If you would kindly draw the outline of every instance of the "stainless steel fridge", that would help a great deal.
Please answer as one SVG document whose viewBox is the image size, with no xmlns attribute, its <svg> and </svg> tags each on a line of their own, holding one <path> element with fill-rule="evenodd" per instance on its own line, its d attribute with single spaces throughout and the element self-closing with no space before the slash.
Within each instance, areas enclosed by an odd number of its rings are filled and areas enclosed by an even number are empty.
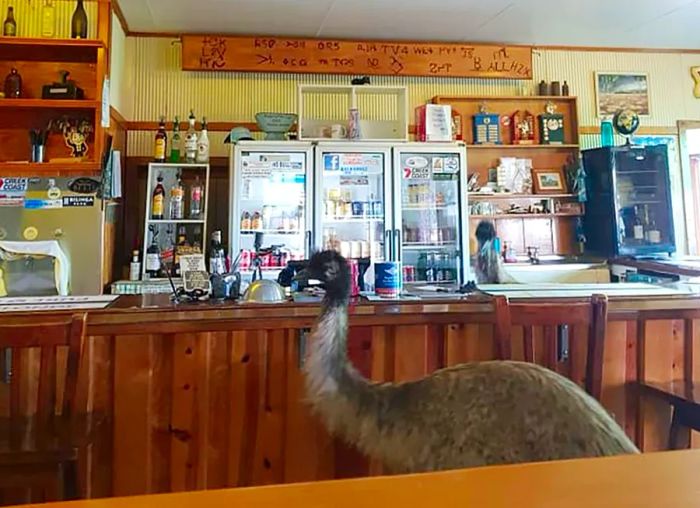
<svg viewBox="0 0 700 508">
<path fill-rule="evenodd" d="M 466 151 L 464 144 L 406 143 L 393 146 L 393 218 L 392 247 L 393 259 L 403 264 L 405 286 L 438 285 L 454 286 L 463 284 L 471 279 L 469 252 L 469 229 L 468 224 Z"/>
<path fill-rule="evenodd" d="M 232 203 L 229 224 L 230 251 L 232 258 L 241 253 L 241 270 L 244 280 L 250 280 L 256 260 L 256 246 L 263 249 L 273 248 L 273 252 L 257 258 L 264 276 L 274 279 L 289 260 L 304 259 L 310 256 L 312 245 L 313 203 L 312 183 L 313 163 L 313 147 L 310 143 L 290 142 L 241 141 L 232 146 L 230 177 Z"/>
</svg>

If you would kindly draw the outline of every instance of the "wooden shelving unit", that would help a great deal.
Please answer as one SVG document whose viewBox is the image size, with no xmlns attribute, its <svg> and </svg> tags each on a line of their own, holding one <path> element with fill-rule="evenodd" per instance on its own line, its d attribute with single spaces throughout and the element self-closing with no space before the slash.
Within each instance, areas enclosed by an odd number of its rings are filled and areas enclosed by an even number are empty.
<svg viewBox="0 0 700 508">
<path fill-rule="evenodd" d="M 461 115 L 464 140 L 467 147 L 467 166 L 470 174 L 478 173 L 480 183 L 488 182 L 489 169 L 497 167 L 500 157 L 514 157 L 531 159 L 534 169 L 563 168 L 571 158 L 578 158 L 580 146 L 577 107 L 577 98 L 572 96 L 435 96 L 431 102 L 438 104 L 448 104 Z M 498 234 L 502 239 L 510 241 L 519 253 L 525 253 L 527 246 L 538 246 L 541 253 L 576 254 L 576 221 L 570 220 L 580 215 L 565 213 L 541 214 L 501 214 L 492 215 L 472 215 L 470 222 L 471 241 L 470 250 L 475 253 L 476 243 L 473 235 L 479 220 L 494 220 Z M 504 117 L 510 116 L 516 111 L 529 111 L 536 119 L 534 144 L 512 144 L 511 127 L 500 124 L 501 144 L 474 144 L 473 131 L 473 116 L 479 112 L 483 103 L 488 112 Z M 545 113 L 546 104 L 551 101 L 555 106 L 556 112 L 563 115 L 564 140 L 563 144 L 543 144 L 539 137 L 538 116 Z M 568 193 L 532 195 L 484 195 L 471 192 L 467 198 L 471 201 L 489 201 L 563 199 L 575 199 L 574 195 Z M 536 219 L 551 219 L 551 228 L 548 232 L 541 227 L 534 227 L 530 221 Z"/>
<path fill-rule="evenodd" d="M 15 67 L 22 78 L 22 96 L 16 99 L 0 98 L 0 176 L 62 176 L 93 175 L 100 172 L 106 135 L 102 123 L 102 99 L 103 83 L 108 70 L 108 54 L 109 30 L 111 19 L 111 4 L 109 0 L 98 0 L 95 15 L 88 20 L 96 25 L 96 39 L 78 39 L 26 37 L 0 37 L 0 75 L 5 76 Z M 29 138 L 29 129 L 46 129 L 50 121 L 66 117 L 76 121 L 88 120 L 93 128 L 87 139 L 88 150 L 85 159 L 67 162 L 23 163 L 30 160 L 31 148 Z M 85 100 L 47 100 L 41 98 L 43 86 L 59 80 L 58 70 L 68 71 L 71 77 L 84 92 Z M 60 132 L 50 132 L 43 155 L 46 161 L 71 157 L 71 151 Z"/>
</svg>

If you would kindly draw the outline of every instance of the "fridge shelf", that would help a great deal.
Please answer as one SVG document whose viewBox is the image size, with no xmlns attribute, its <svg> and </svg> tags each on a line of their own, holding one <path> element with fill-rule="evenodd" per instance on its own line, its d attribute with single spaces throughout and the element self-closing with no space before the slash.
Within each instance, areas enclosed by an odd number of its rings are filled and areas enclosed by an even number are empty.
<svg viewBox="0 0 700 508">
<path fill-rule="evenodd" d="M 404 205 L 402 210 L 407 211 L 426 211 L 441 210 L 445 210 L 452 206 L 455 206 L 454 202 L 453 204 L 435 205 L 430 204 L 422 205 Z"/>
<path fill-rule="evenodd" d="M 304 232 L 300 230 L 281 230 L 263 229 L 258 230 L 241 230 L 241 234 L 246 235 L 251 235 L 257 233 L 269 234 L 278 235 L 298 235 Z"/>
<path fill-rule="evenodd" d="M 348 217 L 342 216 L 328 216 L 323 218 L 325 222 L 346 223 L 371 222 L 379 222 L 384 220 L 383 217 L 379 217 L 369 216 L 365 217 L 353 216 Z"/>
<path fill-rule="evenodd" d="M 149 219 L 146 221 L 150 224 L 202 224 L 206 221 L 202 219 Z"/>
<path fill-rule="evenodd" d="M 445 242 L 441 243 L 403 243 L 404 250 L 411 250 L 434 249 L 445 249 L 456 246 L 456 242 Z"/>
</svg>

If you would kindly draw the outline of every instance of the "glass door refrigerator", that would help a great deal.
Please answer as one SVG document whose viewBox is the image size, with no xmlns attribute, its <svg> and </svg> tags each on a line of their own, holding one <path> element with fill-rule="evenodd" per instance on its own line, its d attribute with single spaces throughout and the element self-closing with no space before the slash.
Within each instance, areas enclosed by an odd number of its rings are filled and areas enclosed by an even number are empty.
<svg viewBox="0 0 700 508">
<path fill-rule="evenodd" d="M 311 143 L 295 142 L 240 141 L 232 147 L 230 175 L 232 201 L 229 227 L 231 257 L 235 258 L 240 253 L 240 269 L 244 281 L 250 281 L 255 267 L 259 265 L 264 278 L 276 279 L 280 271 L 286 266 L 288 261 L 306 259 L 311 254 L 313 211 L 312 179 L 313 169 L 313 151 Z M 271 249 L 270 253 L 260 253 Z"/>
<path fill-rule="evenodd" d="M 348 259 L 362 260 L 363 264 L 390 259 L 392 255 L 390 251 L 392 230 L 391 199 L 392 182 L 391 173 L 391 146 L 383 144 L 344 142 L 321 142 L 316 146 L 315 161 L 315 207 L 316 217 L 314 225 L 315 236 L 314 244 L 317 249 L 335 249 Z"/>
<path fill-rule="evenodd" d="M 395 259 L 402 262 L 404 274 L 404 286 L 418 288 L 426 285 L 456 288 L 470 280 L 469 238 L 467 196 L 466 150 L 463 144 L 441 144 L 408 143 L 394 146 L 394 228 L 392 235 Z"/>
</svg>

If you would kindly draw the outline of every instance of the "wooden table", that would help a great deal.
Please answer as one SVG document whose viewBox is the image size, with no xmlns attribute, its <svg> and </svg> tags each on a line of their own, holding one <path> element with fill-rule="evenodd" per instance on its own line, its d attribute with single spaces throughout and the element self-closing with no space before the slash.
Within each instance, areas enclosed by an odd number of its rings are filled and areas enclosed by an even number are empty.
<svg viewBox="0 0 700 508">
<path fill-rule="evenodd" d="M 481 468 L 420 475 L 370 478 L 263 487 L 209 491 L 53 504 L 53 508 L 165 508 L 194 507 L 223 508 L 274 507 L 335 508 L 448 507 L 473 508 L 551 507 L 568 508 L 612 507 L 616 508 L 652 506 L 668 508 L 689 508 L 700 505 L 700 483 L 697 478 L 700 467 L 700 451 L 684 451 L 620 457 Z"/>
</svg>

